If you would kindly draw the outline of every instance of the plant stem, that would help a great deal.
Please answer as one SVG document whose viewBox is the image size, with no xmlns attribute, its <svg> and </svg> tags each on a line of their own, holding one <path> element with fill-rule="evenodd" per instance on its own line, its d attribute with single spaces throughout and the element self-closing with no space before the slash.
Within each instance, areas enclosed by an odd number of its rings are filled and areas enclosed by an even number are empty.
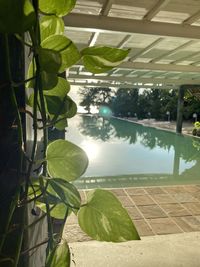
<svg viewBox="0 0 200 267">
<path fill-rule="evenodd" d="M 33 39 L 33 43 L 36 45 L 36 49 L 34 49 L 34 55 L 36 66 L 36 79 L 38 87 L 39 96 L 41 105 L 41 115 L 43 127 L 43 157 L 44 159 L 46 155 L 46 151 L 48 143 L 48 130 L 46 127 L 47 122 L 46 115 L 46 111 L 43 92 L 41 77 L 41 71 L 39 57 L 37 49 L 40 45 L 40 29 L 39 25 L 38 4 L 38 0 L 33 0 L 33 4 L 35 11 L 37 19 L 36 22 L 34 29 L 34 33 L 36 38 L 35 41 L 36 41 L 35 43 Z M 50 208 L 47 199 L 46 192 L 43 179 L 41 176 L 39 179 L 43 194 L 46 206 L 47 220 L 48 225 L 49 243 L 49 249 L 52 250 L 54 246 L 53 229 L 52 221 L 51 219 L 50 212 Z M 46 160 L 43 164 L 43 176 L 47 176 L 47 165 Z M 47 249 L 47 255 L 48 253 L 48 247 Z"/>
<path fill-rule="evenodd" d="M 19 111 L 18 104 L 16 98 L 14 89 L 12 85 L 12 77 L 11 68 L 10 55 L 9 46 L 8 35 L 6 34 L 5 33 L 4 37 L 6 53 L 6 60 L 7 58 L 6 66 L 7 76 L 9 84 L 10 95 L 12 107 L 13 107 L 13 111 L 16 117 L 17 127 L 18 138 L 19 156 L 19 163 L 17 169 L 18 184 L 17 186 L 15 195 L 12 202 L 11 201 L 9 212 L 7 219 L 5 230 L 5 234 L 2 239 L 1 242 L 0 247 L 0 251 L 2 250 L 4 243 L 6 239 L 6 234 L 13 216 L 14 211 L 15 211 L 18 198 L 19 198 L 21 185 L 21 178 L 23 159 L 23 153 L 22 149 L 23 143 L 23 132 L 21 118 Z M 21 226 L 21 230 L 18 236 L 16 252 L 14 258 L 14 266 L 17 266 L 19 259 L 19 254 L 21 249 L 25 222 L 24 220 L 25 212 L 23 208 L 23 217 Z"/>
</svg>

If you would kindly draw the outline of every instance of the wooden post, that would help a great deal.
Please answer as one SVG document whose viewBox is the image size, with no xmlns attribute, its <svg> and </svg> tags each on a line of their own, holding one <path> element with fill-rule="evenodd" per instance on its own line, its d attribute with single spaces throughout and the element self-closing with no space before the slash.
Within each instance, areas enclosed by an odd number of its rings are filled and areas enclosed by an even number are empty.
<svg viewBox="0 0 200 267">
<path fill-rule="evenodd" d="M 184 94 L 186 87 L 185 85 L 181 85 L 179 89 L 178 96 L 177 113 L 176 131 L 176 133 L 181 133 L 182 131 L 183 115 L 183 110 L 184 98 Z"/>
</svg>

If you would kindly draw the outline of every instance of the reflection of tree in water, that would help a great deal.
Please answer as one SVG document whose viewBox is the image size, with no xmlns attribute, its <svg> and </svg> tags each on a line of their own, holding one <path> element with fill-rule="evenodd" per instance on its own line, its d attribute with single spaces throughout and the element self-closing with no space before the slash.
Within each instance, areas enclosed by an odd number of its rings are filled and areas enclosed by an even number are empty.
<svg viewBox="0 0 200 267">
<path fill-rule="evenodd" d="M 86 135 L 94 138 L 95 139 L 99 139 L 103 141 L 107 141 L 112 137 L 114 136 L 114 131 L 113 127 L 110 123 L 109 120 L 107 120 L 101 117 L 91 116 L 81 116 L 82 120 L 80 124 L 79 125 L 80 132 L 84 135 Z"/>
<path fill-rule="evenodd" d="M 87 135 L 99 140 L 106 141 L 111 140 L 116 137 L 127 141 L 131 144 L 135 144 L 139 136 L 139 140 L 142 145 L 151 149 L 158 147 L 167 150 L 173 149 L 177 157 L 181 158 L 187 162 L 200 158 L 200 141 L 189 137 L 185 137 L 174 133 L 161 130 L 132 123 L 127 124 L 127 122 L 122 120 L 120 121 L 112 118 L 108 120 L 99 117 L 91 116 L 82 116 L 82 121 L 79 126 L 82 134 Z"/>
</svg>

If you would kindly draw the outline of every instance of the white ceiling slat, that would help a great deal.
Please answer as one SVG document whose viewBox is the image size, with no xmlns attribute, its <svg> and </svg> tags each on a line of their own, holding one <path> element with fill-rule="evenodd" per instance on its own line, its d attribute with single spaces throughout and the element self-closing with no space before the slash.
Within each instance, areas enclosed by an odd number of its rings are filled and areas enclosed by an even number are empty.
<svg viewBox="0 0 200 267">
<path fill-rule="evenodd" d="M 117 45 L 117 48 L 123 48 L 129 41 L 132 37 L 132 35 L 126 35 L 122 41 Z"/>
<path fill-rule="evenodd" d="M 135 33 L 146 34 L 150 34 L 159 36 L 163 36 L 180 37 L 194 39 L 200 39 L 200 32 L 198 26 L 184 25 L 169 23 L 151 21 L 141 20 L 128 19 L 112 17 L 101 16 L 89 15 L 74 13 L 72 13 L 64 17 L 64 21 L 66 26 L 70 29 L 73 27 L 77 27 L 84 31 L 94 31 L 116 33 L 126 33 L 131 34 Z"/>
<path fill-rule="evenodd" d="M 103 6 L 100 12 L 100 15 L 107 16 L 108 15 L 114 1 L 115 0 L 103 0 L 105 1 Z"/>
<path fill-rule="evenodd" d="M 128 60 L 123 62 L 122 64 L 105 74 L 99 74 L 93 75 L 83 67 L 82 63 L 79 63 L 69 70 L 69 79 L 75 84 L 91 86 L 100 86 L 104 85 L 118 87 L 125 87 L 130 88 L 136 85 L 140 87 L 150 87 L 148 83 L 161 88 L 177 88 L 182 84 L 196 84 L 200 83 L 200 54 L 199 50 L 200 38 L 200 0 L 137 0 L 79 0 L 77 8 L 70 14 L 64 18 L 66 29 L 69 33 L 69 38 L 76 43 L 79 49 L 86 46 L 92 46 L 96 44 L 106 46 L 110 45 L 119 48 L 127 48 L 131 49 Z"/>
<path fill-rule="evenodd" d="M 99 32 L 96 32 L 92 33 L 91 37 L 88 43 L 88 45 L 89 47 L 94 46 L 96 42 L 99 35 Z"/>
<path fill-rule="evenodd" d="M 192 58 L 192 57 L 200 55 L 200 52 L 198 51 L 196 52 L 191 54 L 183 57 L 179 59 L 172 62 L 170 63 L 172 64 L 176 64 L 185 60 Z"/>
<path fill-rule="evenodd" d="M 170 71 L 187 72 L 200 72 L 200 67 L 188 65 L 182 65 L 164 64 L 147 63 L 135 62 L 123 62 L 120 66 L 120 68 L 137 69 L 157 70 L 164 71 Z"/>
<path fill-rule="evenodd" d="M 188 18 L 183 21 L 183 24 L 191 25 L 192 24 L 200 18 L 200 10 L 197 11 L 197 12 Z"/>
<path fill-rule="evenodd" d="M 180 46 L 179 46 L 171 51 L 169 51 L 165 53 L 160 56 L 157 57 L 150 61 L 150 63 L 154 63 L 160 60 L 161 59 L 165 58 L 165 57 L 174 55 L 174 54 L 180 50 L 190 46 L 196 42 L 197 41 L 191 40 L 187 42 Z"/>
<path fill-rule="evenodd" d="M 132 57 L 131 56 L 130 61 L 132 61 L 139 57 L 140 56 L 141 56 L 148 52 L 149 51 L 164 39 L 164 38 L 161 37 L 157 39 L 152 43 L 143 49 L 138 53 Z"/>
<path fill-rule="evenodd" d="M 136 83 L 134 82 L 141 83 L 152 83 L 156 84 L 160 83 L 169 84 L 179 85 L 186 84 L 200 84 L 200 79 L 196 80 L 190 79 L 171 79 L 167 78 L 167 79 L 154 78 L 130 77 L 119 77 L 103 76 L 105 77 L 99 76 L 95 76 L 96 81 L 105 81 L 109 82 L 110 81 L 123 82 L 127 82 Z M 85 77 L 85 75 L 69 75 L 71 76 L 67 79 L 86 80 L 89 82 L 89 81 L 95 79 L 92 77 Z"/>
<path fill-rule="evenodd" d="M 73 85 L 80 86 L 95 87 L 99 86 L 104 87 L 110 87 L 127 89 L 132 88 L 150 88 L 157 89 L 155 88 L 162 89 L 168 89 L 166 88 L 173 89 L 171 88 L 177 89 L 178 87 L 172 84 L 146 84 L 138 84 L 140 85 L 129 83 L 121 83 L 117 84 L 117 83 L 112 84 L 109 82 L 93 83 L 95 82 L 82 82 L 78 81 L 70 80 L 70 84 Z"/>
<path fill-rule="evenodd" d="M 145 20 L 149 20 L 153 19 L 153 18 L 162 8 L 168 4 L 171 0 L 159 0 L 152 8 L 152 9 L 148 11 L 146 15 L 145 15 L 143 19 Z"/>
</svg>

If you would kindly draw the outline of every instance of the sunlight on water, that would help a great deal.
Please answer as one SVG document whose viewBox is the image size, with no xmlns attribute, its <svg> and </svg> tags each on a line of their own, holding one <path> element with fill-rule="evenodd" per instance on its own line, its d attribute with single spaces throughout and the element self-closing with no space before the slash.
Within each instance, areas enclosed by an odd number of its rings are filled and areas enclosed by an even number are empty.
<svg viewBox="0 0 200 267">
<path fill-rule="evenodd" d="M 81 149 L 82 147 L 83 149 L 86 153 L 89 159 L 89 162 L 91 162 L 97 158 L 99 153 L 100 147 L 98 145 L 91 141 L 88 141 L 84 140 L 80 145 Z"/>
</svg>

